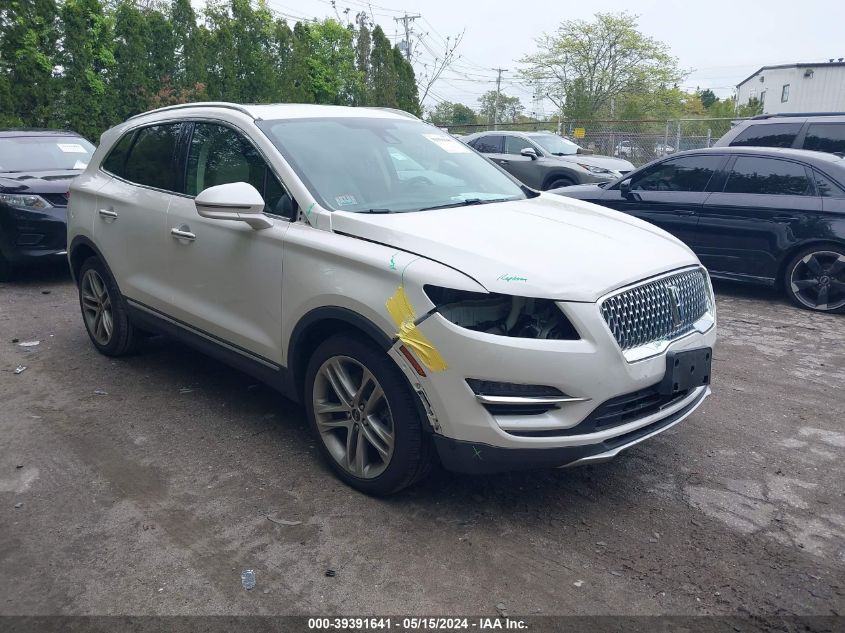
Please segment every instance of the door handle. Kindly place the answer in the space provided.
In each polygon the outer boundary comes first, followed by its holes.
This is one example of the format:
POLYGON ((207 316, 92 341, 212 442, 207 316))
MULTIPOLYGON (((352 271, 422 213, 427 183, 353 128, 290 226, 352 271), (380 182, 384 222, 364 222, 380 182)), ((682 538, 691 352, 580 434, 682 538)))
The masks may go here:
POLYGON ((686 209, 688 210, 676 210, 673 214, 680 216, 693 216, 697 215, 697 211, 686 209))
POLYGON ((775 222, 782 223, 788 223, 793 222, 798 220, 798 217, 790 216, 781 215, 777 216, 774 216, 773 219, 775 222))
POLYGON ((189 230, 187 226, 184 225, 178 228, 172 228, 170 232, 172 236, 176 239, 189 241, 193 241, 196 239, 196 235, 189 230))
POLYGON ((98 210, 99 215, 103 218, 115 219, 119 216, 115 211, 107 209, 102 209, 102 208, 98 210))

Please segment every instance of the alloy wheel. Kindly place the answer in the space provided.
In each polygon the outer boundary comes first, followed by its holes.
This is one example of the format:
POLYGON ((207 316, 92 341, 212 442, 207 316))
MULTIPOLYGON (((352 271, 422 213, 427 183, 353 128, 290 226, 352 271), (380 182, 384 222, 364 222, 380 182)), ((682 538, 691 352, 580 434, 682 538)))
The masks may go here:
POLYGON ((83 314, 87 328, 97 343, 103 346, 107 346, 113 336, 114 322, 111 298, 103 278, 94 269, 89 269, 84 274, 81 284, 81 297, 83 314))
POLYGON ((803 304, 812 309, 823 311, 830 311, 838 309, 845 305, 845 256, 835 251, 818 251, 809 254, 799 260, 793 269, 790 278, 790 286, 795 297, 803 304))
POLYGON ((333 356, 323 363, 315 376, 312 397, 316 425, 322 440, 331 455, 342 468, 356 477, 367 479, 378 477, 388 467, 394 451, 395 429, 390 408, 381 385, 372 373, 361 362, 346 356, 333 356))

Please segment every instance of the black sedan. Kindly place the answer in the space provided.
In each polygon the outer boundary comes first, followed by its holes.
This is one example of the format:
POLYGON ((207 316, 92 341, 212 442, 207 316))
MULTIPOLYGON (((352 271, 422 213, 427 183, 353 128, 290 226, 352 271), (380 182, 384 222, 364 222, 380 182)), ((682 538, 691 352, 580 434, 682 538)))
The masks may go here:
POLYGON ((51 130, 0 130, 0 280, 9 277, 16 268, 36 262, 60 258, 66 254, 66 213, 69 182, 86 167, 94 151, 93 145, 83 138, 71 132, 51 130))
POLYGON ((611 183, 560 188, 551 192, 603 205, 653 223, 686 242, 715 277, 780 286, 798 307, 826 312, 845 313, 845 159, 829 154, 801 150, 749 147, 722 147, 683 152, 651 163, 611 183))

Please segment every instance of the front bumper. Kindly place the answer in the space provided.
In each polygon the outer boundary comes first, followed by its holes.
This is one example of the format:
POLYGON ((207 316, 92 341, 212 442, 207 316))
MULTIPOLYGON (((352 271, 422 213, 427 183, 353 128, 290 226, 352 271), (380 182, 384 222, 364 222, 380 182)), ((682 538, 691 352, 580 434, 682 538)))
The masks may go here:
POLYGON ((557 303, 581 336, 579 340, 545 340, 504 337, 459 328, 435 312, 417 325, 423 334, 442 354, 448 366, 447 370, 412 379, 425 397, 438 449, 447 468, 472 472, 493 472, 499 470, 564 465, 581 460, 599 461, 680 421, 700 405, 710 390, 705 387, 694 388, 671 399, 653 400, 648 407, 636 398, 659 385, 666 372, 666 358, 668 353, 714 346, 716 337, 715 323, 705 332, 694 331, 673 341, 652 356, 635 361, 627 360, 601 315, 598 303, 561 302, 557 303), (571 399, 540 413, 508 413, 480 402, 466 379, 552 387, 571 399), (625 415, 614 415, 619 403, 633 402, 634 413, 625 405, 625 415), (476 449, 486 457, 477 458, 476 449))
POLYGON ((18 265, 36 261, 42 261, 66 255, 67 232, 66 207, 54 207, 41 210, 31 210, 3 207, 0 210, 0 253, 9 263, 18 265))

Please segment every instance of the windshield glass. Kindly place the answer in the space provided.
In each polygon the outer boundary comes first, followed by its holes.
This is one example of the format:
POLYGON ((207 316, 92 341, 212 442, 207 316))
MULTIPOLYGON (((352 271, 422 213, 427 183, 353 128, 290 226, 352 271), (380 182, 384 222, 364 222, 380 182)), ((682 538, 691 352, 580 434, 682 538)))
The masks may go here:
POLYGON ((529 135, 532 141, 536 142, 544 150, 553 155, 575 155, 580 147, 575 143, 556 135, 550 134, 539 134, 537 135, 529 135))
POLYGON ((0 172, 27 172, 81 170, 85 169, 94 151, 94 146, 82 137, 58 136, 25 136, 0 138, 0 172))
POLYGON ((526 194, 518 184, 464 144, 446 133, 418 121, 381 118, 344 117, 259 121, 258 125, 277 147, 322 206, 328 209, 355 212, 400 212, 527 198, 526 194))

